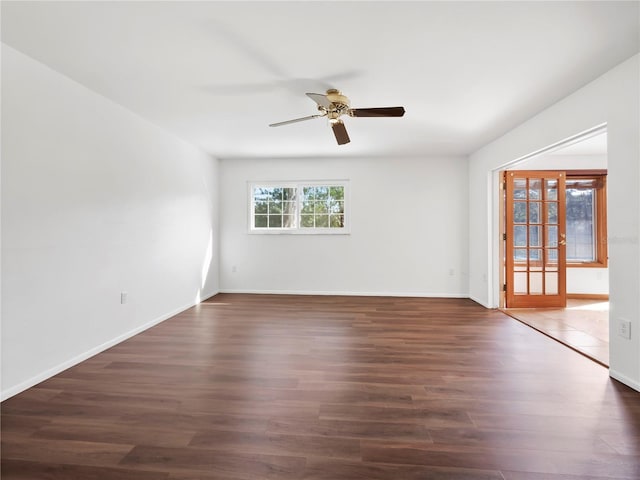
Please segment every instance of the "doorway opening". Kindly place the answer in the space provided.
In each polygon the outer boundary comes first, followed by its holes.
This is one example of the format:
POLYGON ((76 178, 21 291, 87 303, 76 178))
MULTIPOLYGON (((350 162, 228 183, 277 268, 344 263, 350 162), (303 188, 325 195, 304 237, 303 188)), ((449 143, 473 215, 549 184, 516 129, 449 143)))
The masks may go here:
POLYGON ((500 246, 499 250, 500 307, 504 312, 605 366, 609 364, 608 256, 606 226, 607 133, 604 126, 503 167, 500 171, 500 246))

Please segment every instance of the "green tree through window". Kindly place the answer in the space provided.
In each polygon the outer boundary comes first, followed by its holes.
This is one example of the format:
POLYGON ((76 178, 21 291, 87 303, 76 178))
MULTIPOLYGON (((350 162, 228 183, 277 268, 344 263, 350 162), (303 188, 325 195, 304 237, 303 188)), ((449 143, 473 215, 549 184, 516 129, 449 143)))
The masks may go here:
POLYGON ((277 185, 252 185, 251 190, 251 231, 302 231, 311 232, 336 231, 345 230, 346 224, 345 199, 346 181, 326 184, 301 183, 297 184, 284 183, 277 185))

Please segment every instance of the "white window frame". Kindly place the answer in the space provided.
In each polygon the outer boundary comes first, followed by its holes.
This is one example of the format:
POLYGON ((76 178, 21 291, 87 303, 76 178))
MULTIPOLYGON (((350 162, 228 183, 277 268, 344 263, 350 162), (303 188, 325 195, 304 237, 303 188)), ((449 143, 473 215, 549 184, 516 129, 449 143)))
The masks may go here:
POLYGON ((350 234, 350 180, 302 180, 300 181, 254 181, 248 182, 248 233, 253 234, 265 234, 270 235, 274 234, 295 235, 346 235, 350 234), (340 228, 320 227, 300 227, 301 197, 301 192, 304 187, 317 187, 315 186, 339 187, 343 187, 344 191, 344 227, 340 228), (255 212, 254 196, 253 192, 256 187, 263 187, 296 188, 298 193, 296 196, 296 227, 292 228, 276 227, 268 228, 270 227, 254 228, 255 222, 254 218, 255 212))

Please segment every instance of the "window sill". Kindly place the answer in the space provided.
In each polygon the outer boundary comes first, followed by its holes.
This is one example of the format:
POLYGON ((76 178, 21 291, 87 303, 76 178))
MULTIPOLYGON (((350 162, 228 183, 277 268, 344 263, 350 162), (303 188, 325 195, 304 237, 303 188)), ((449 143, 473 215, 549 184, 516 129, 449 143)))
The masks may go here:
POLYGON ((254 235, 301 235, 305 236, 312 235, 350 235, 350 230, 342 229, 338 231, 334 229, 330 229, 298 230, 288 230, 284 229, 280 230, 266 230, 250 229, 247 234, 254 235))
POLYGON ((566 264, 566 268, 608 268, 608 264, 606 262, 602 262, 580 263, 573 263, 567 262, 566 264))

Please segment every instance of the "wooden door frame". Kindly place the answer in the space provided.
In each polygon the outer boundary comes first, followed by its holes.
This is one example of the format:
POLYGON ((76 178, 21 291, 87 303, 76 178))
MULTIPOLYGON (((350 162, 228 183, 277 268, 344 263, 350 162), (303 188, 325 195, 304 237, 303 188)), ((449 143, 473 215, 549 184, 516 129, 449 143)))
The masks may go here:
POLYGON ((500 261, 499 276, 499 308, 506 308, 506 224, 506 174, 507 170, 499 170, 499 198, 498 213, 500 221, 499 222, 499 249, 498 247, 500 261))

